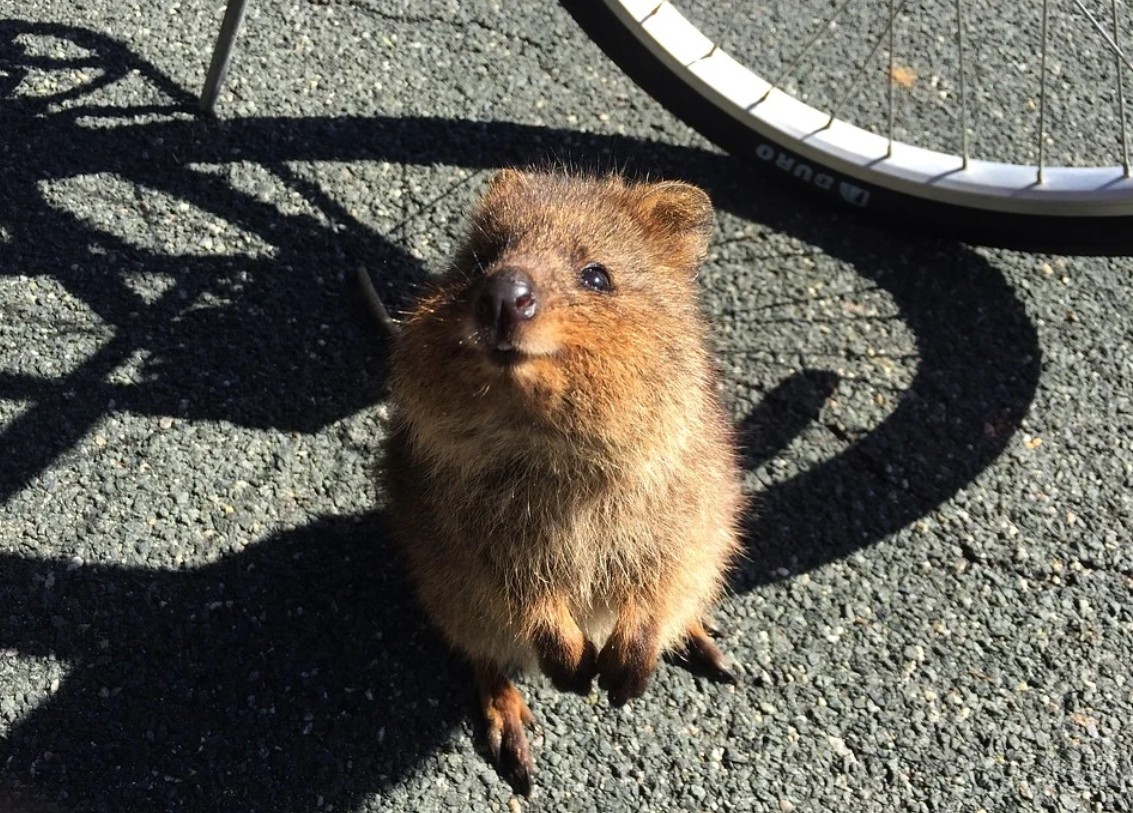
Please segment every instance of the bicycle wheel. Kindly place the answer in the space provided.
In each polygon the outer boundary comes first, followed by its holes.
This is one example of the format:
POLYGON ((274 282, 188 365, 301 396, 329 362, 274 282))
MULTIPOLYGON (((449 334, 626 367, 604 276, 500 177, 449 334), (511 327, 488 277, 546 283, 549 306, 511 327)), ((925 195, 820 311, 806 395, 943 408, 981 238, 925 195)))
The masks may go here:
POLYGON ((731 55, 730 49, 710 37, 666 0, 560 0, 585 31, 627 75, 674 114, 731 154, 811 189, 847 209, 883 216, 972 242, 1018 248, 1089 254, 1133 253, 1133 180, 1130 176, 1123 76, 1133 65, 1121 48, 1117 0, 1113 0, 1112 30, 1078 0, 1068 0, 1097 39, 1112 73, 1103 96, 1109 96, 1121 129, 1109 141, 1117 163, 1095 162, 1091 165, 1053 166, 1048 162, 1051 122, 1047 84, 1048 0, 1042 3, 1037 98, 1024 100, 1037 132, 1033 146, 1016 159, 990 160, 970 154, 968 116, 980 95, 965 88, 964 18, 974 13, 956 0, 950 25, 932 18, 944 33, 935 40, 955 49, 958 66, 951 81, 960 88, 951 117, 959 122, 955 149, 920 146, 898 137, 907 130, 894 122, 894 90, 902 81, 892 33, 906 0, 892 0, 881 17, 881 31, 864 32, 857 44, 867 54, 844 78, 846 93, 820 108, 784 89, 800 63, 815 56, 813 46, 836 25, 852 0, 844 0, 822 18, 809 21, 794 2, 784 17, 802 18, 810 27, 809 38, 798 36, 782 50, 795 52, 781 61, 786 66, 769 81, 731 55), (846 102, 861 86, 861 78, 870 71, 880 72, 888 99, 880 126, 862 127, 841 117, 846 102), (888 67, 877 62, 888 53, 888 67))

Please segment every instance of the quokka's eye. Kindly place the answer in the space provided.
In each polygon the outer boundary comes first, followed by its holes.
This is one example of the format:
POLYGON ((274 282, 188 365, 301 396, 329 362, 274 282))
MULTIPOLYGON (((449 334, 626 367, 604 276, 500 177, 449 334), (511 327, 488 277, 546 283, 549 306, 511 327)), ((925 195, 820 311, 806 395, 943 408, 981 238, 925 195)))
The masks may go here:
POLYGON ((602 265, 598 263, 589 263, 580 270, 579 275, 582 286, 594 291, 604 293, 608 293, 613 291, 613 285, 608 270, 602 265))

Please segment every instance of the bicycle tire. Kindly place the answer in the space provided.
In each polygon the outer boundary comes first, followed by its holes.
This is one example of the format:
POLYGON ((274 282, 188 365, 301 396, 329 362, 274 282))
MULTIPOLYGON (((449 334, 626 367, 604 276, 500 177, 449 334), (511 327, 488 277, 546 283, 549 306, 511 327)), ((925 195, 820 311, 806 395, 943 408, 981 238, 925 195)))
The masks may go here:
MULTIPOLYGON (((874 164, 851 163, 814 147, 812 129, 803 138, 770 125, 741 106, 724 97, 695 74, 689 66, 660 46, 641 24, 662 8, 671 8, 667 2, 649 4, 651 11, 639 19, 620 0, 559 0, 582 29, 625 74, 665 108, 723 150, 766 173, 818 193, 817 197, 845 210, 976 244, 1025 250, 1088 255, 1119 255, 1133 253, 1133 178, 1113 179, 1114 169, 1099 168, 1096 180, 1088 177, 1072 195, 1036 194, 1021 203, 1019 194, 957 196, 938 176, 925 183, 879 173, 874 164)), ((1048 168, 1047 192, 1058 191, 1059 168, 1048 168)))

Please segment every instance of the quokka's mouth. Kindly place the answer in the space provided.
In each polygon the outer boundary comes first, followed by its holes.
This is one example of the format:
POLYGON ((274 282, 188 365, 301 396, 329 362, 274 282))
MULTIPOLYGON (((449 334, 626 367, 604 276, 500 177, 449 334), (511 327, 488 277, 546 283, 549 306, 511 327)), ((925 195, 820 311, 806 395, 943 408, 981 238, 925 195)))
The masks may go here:
POLYGON ((513 367, 517 365, 527 358, 526 354, 510 342, 504 341, 500 341, 486 348, 488 357, 495 363, 502 367, 513 367))
POLYGON ((517 330, 511 330, 503 331, 491 328, 486 329, 482 328, 478 332, 476 341, 480 349, 491 362, 502 367, 512 367, 533 356, 524 347, 517 330))
POLYGON ((538 334, 523 330, 500 331, 481 328, 474 335, 472 342, 474 346, 491 364, 500 368, 511 369, 522 366, 526 362, 553 355, 558 347, 549 347, 544 337, 538 334))

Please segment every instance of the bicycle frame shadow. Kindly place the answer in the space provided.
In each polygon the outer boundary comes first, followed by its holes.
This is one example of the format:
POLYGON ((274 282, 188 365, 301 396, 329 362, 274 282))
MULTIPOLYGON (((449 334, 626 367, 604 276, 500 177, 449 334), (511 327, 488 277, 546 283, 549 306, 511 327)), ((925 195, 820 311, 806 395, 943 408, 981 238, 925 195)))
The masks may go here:
MULTIPOLYGON (((256 118, 206 123, 186 117, 95 129, 77 124, 82 116, 167 115, 192 103, 189 96, 116 41, 78 28, 0 21, 0 65, 32 65, 19 41, 24 35, 53 36, 78 42, 113 79, 137 67, 170 101, 129 111, 61 105, 82 98, 17 98, 18 70, 11 69, 0 103, 11 122, 0 276, 34 271, 55 279, 114 329, 113 338, 71 372, 56 379, 0 372, 0 398, 27 400, 32 406, 0 431, 0 502, 29 487, 110 409, 312 433, 379 400, 384 385, 380 342, 365 315, 346 306, 355 264, 389 269, 381 281, 387 293, 414 288, 427 277, 427 269, 287 168, 288 162, 381 160, 403 164, 443 164, 483 169, 549 156, 571 156, 609 167, 628 157, 652 174, 686 178, 709 189, 718 207, 813 243, 846 262, 892 297, 917 343, 921 359, 914 381, 888 419, 841 454, 763 492, 748 524, 749 554, 733 585, 740 592, 851 554, 890 535, 953 496, 997 458, 1033 398, 1040 372, 1036 331, 1004 278, 976 253, 954 243, 905 239, 834 216, 776 187, 741 195, 733 160, 707 151, 523 125, 423 118, 256 118), (132 245, 46 203, 41 182, 107 173, 186 201, 272 243, 273 258, 164 256, 132 245), (264 165, 338 224, 331 230, 308 215, 290 215, 189 166, 238 161, 264 165), (157 300, 145 302, 126 282, 138 271, 166 275, 174 282, 157 300), (106 376, 142 349, 147 353, 142 382, 128 387, 111 383, 106 376), (224 295, 224 306, 192 308, 205 294, 224 295)), ((381 516, 329 520, 269 539, 213 565, 179 573, 0 556, 1 647, 68 660, 72 670, 53 697, 14 726, 0 748, 2 794, 43 790, 111 810, 213 809, 220 799, 247 809, 315 809, 320 798, 343 805, 395 782, 441 744, 472 704, 449 674, 446 656, 424 627, 388 554, 381 516), (212 772, 218 761, 232 766, 224 776, 212 772)), ((838 382, 832 371, 814 370, 784 381, 740 427, 757 463, 790 441, 838 382)))

